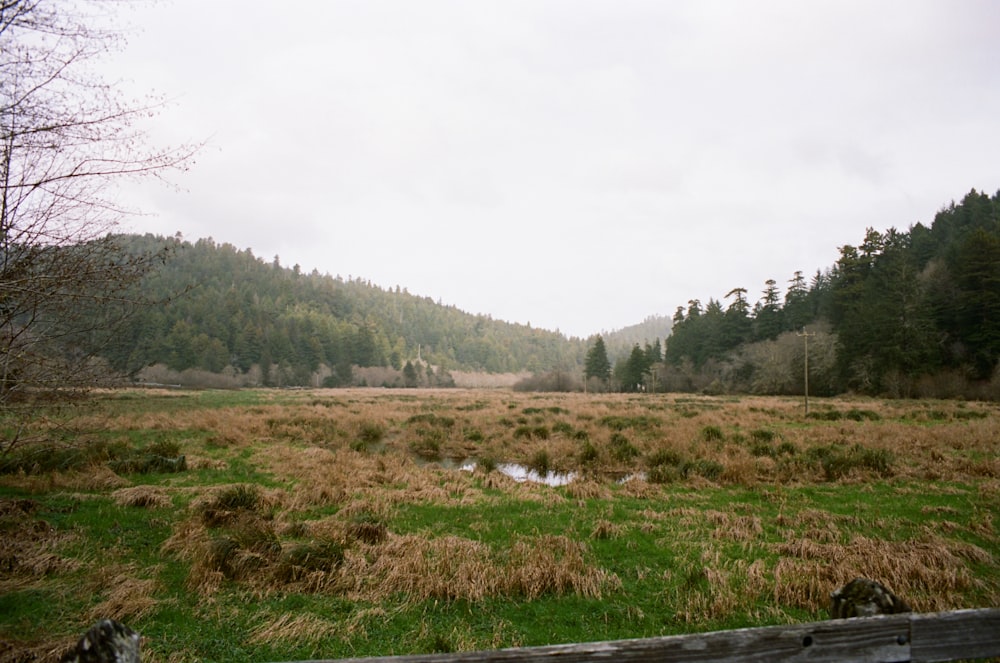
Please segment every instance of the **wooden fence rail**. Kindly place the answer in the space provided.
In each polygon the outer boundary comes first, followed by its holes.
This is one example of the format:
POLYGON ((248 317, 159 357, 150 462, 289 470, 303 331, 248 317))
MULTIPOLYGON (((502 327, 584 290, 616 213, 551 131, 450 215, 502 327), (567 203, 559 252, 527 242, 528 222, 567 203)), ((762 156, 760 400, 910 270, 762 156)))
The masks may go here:
MULTIPOLYGON (((710 661, 725 663, 779 662, 840 663, 846 661, 888 663, 950 661, 1000 656, 1000 608, 934 613, 913 613, 827 621, 641 639, 505 649, 489 651, 369 658, 340 659, 337 663, 466 663, 471 661, 490 663, 667 663, 705 663, 710 661)), ((309 663, 336 663, 326 659, 309 663)))

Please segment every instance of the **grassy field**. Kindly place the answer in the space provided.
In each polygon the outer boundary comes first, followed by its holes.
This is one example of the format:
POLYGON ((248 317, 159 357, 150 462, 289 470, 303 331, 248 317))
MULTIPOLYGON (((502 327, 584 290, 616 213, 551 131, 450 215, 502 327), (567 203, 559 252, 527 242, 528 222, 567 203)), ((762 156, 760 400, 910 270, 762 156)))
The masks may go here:
POLYGON ((524 394, 501 390, 393 391, 372 389, 312 391, 106 392, 49 412, 0 463, 0 661, 52 660, 98 617, 116 617, 142 633, 146 661, 268 661, 463 650, 626 638, 824 619, 830 590, 858 575, 882 580, 920 611, 1000 605, 1000 408, 991 404, 949 401, 814 400, 809 418, 797 399, 644 395, 524 394), (511 461, 543 473, 574 473, 565 486, 516 481, 499 470, 511 461))

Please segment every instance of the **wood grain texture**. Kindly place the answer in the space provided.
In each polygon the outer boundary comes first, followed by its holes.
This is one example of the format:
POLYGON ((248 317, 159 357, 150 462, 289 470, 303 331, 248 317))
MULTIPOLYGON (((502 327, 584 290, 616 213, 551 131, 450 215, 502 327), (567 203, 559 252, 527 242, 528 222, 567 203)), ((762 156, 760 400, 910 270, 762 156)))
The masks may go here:
MULTIPOLYGON (((864 663, 917 663, 1000 656, 1000 608, 924 614, 901 614, 733 630, 642 639, 516 648, 488 651, 367 658, 339 659, 336 663, 495 663, 595 663, 605 661, 617 663, 739 663, 790 662, 839 663, 845 661, 864 663)), ((330 660, 316 660, 308 663, 335 663, 330 660)))

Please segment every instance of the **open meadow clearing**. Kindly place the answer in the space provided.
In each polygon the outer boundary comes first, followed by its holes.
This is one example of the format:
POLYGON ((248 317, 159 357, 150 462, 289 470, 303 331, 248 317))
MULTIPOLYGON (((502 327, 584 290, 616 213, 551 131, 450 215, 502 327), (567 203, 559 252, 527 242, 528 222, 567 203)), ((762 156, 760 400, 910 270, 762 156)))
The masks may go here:
POLYGON ((642 394, 529 394, 500 390, 110 391, 51 410, 0 461, 0 661, 54 660, 98 617, 116 617, 144 635, 145 661, 271 661, 482 649, 628 638, 824 619, 830 590, 859 575, 881 580, 921 612, 1000 605, 1000 407, 980 402, 852 399, 814 399, 807 418, 800 399, 642 394), (551 481, 515 481, 514 470, 551 481))

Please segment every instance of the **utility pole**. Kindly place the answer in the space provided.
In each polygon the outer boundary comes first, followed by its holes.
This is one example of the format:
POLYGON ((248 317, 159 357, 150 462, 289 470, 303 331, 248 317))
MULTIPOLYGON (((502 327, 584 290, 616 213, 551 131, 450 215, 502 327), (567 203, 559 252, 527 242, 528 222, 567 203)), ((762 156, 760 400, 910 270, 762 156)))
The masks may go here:
POLYGON ((809 383, 808 378, 809 374, 808 363, 808 338, 811 336, 815 336, 815 333, 806 333, 804 326, 802 333, 797 333, 797 335, 804 338, 804 396, 805 414, 808 415, 809 411, 809 383))

